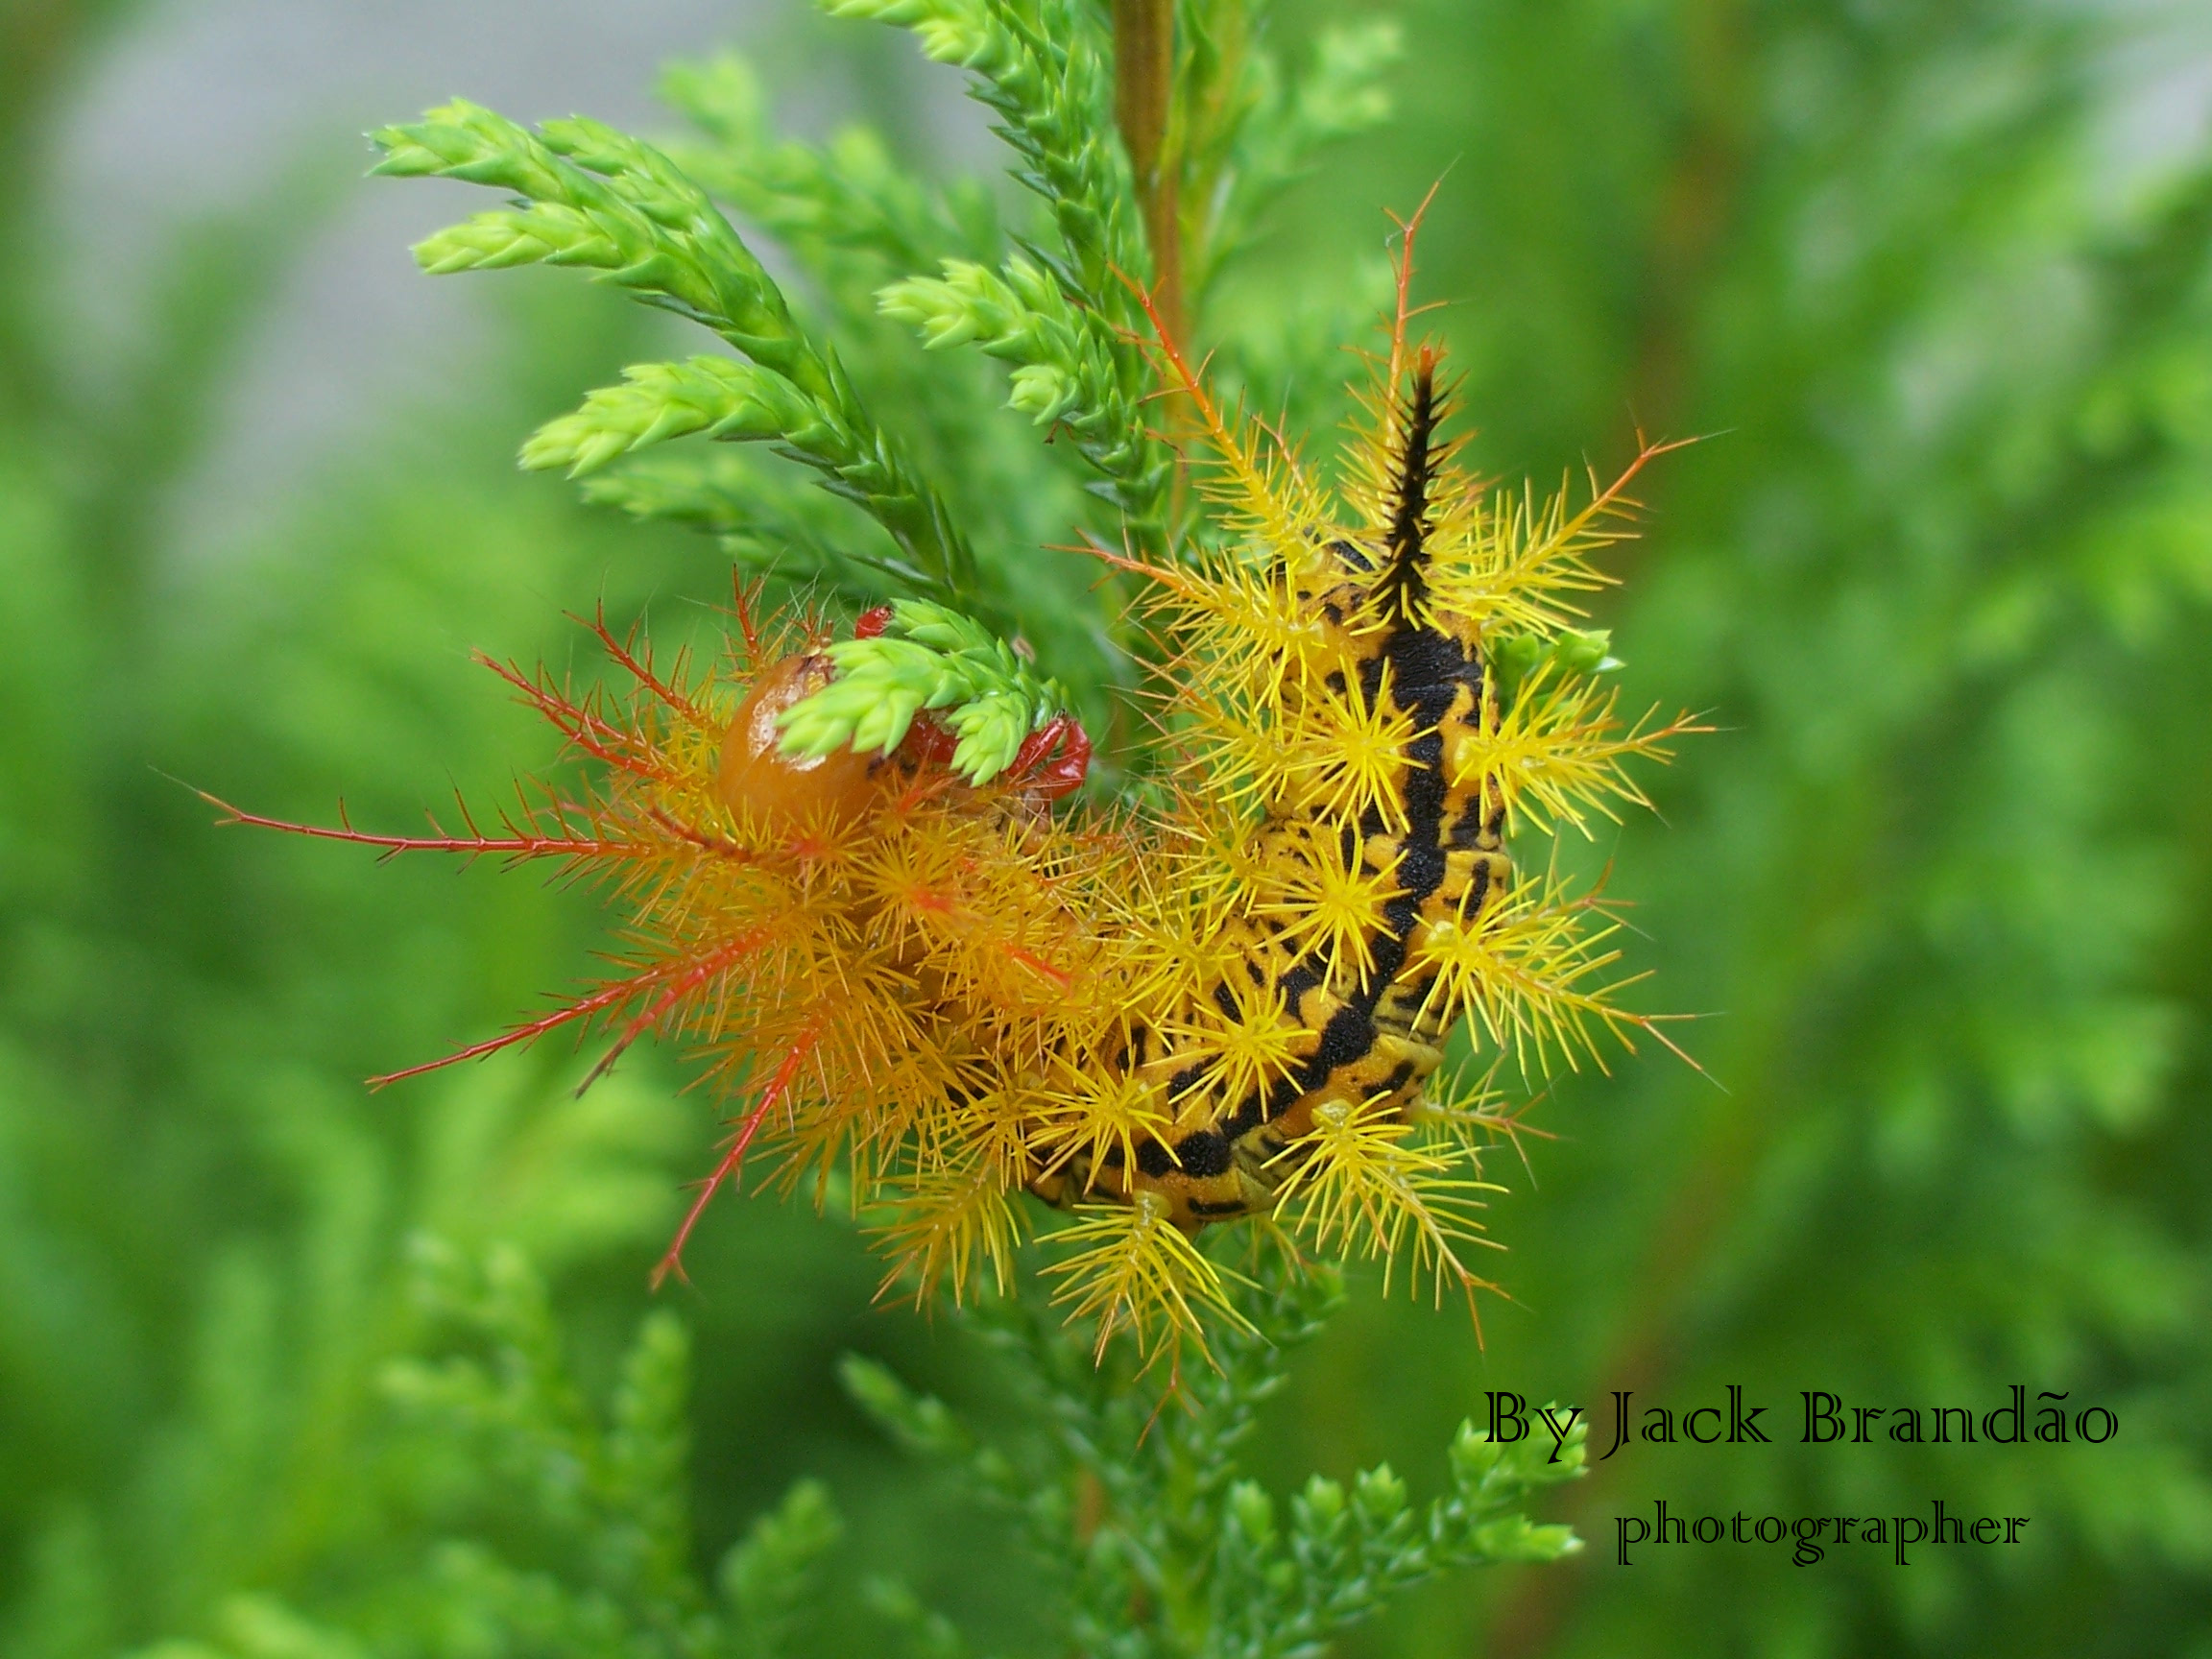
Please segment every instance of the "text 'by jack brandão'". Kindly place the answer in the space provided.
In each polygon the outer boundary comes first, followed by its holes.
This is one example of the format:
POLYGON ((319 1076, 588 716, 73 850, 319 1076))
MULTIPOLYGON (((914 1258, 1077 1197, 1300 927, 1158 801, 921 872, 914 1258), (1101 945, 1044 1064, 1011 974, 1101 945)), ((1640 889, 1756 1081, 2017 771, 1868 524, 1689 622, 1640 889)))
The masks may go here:
MULTIPOLYGON (((1594 1459, 1601 1464, 1640 1445, 1737 1446, 1787 1442, 1814 1446, 1864 1446, 1884 1437, 1895 1444, 2011 1448, 2103 1445, 2119 1432, 2118 1416, 2103 1405, 2075 1406, 2064 1391, 2038 1391, 2032 1407, 2025 1384, 2012 1384, 2005 1401, 1980 1409, 1964 1405, 1865 1405, 1823 1389, 1801 1390, 1787 1415, 1766 1403, 1748 1403, 1741 1386, 1727 1385, 1723 1398, 1683 1406, 1639 1403, 1632 1389, 1611 1392, 1603 1425, 1590 1422, 1583 1407, 1529 1406, 1525 1396, 1506 1390, 1486 1390, 1488 1435, 1494 1441, 1512 1444, 1537 1435, 1551 1438, 1555 1462, 1579 1429, 1607 1448, 1594 1459)), ((1789 1545, 1792 1562, 1810 1567, 1834 1549, 1872 1547, 1890 1553, 1897 1566, 1911 1566, 1913 1551, 1940 1546, 2019 1546, 2032 1524, 2028 1516, 1960 1514, 1938 1498, 1898 1514, 1685 1515, 1657 1498, 1649 1505, 1615 1515, 1615 1564, 1631 1567, 1654 1549, 1694 1544, 1789 1545)))

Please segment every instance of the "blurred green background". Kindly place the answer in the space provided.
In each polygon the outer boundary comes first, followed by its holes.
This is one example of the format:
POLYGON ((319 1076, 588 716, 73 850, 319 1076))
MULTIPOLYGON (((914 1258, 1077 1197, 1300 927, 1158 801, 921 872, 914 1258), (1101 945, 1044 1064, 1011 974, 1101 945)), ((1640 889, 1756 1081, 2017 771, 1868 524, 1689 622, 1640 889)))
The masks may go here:
MULTIPOLYGON (((1461 1319, 1376 1296, 1371 1277, 1270 1410, 1265 1462, 1279 1481, 1391 1459, 1422 1490, 1449 1431, 1488 1390, 1700 1404, 1737 1382, 1786 1428, 1773 1448, 1637 1448, 1564 1495, 1595 1547, 1577 1565, 1436 1584, 1359 1638, 1366 1654, 2212 1654, 2212 26, 2200 10, 1966 0, 1437 0, 1407 4, 1397 119, 1301 185, 1257 275, 1278 307, 1444 179, 1422 251, 1486 472, 1507 477, 1623 459, 1634 428, 1714 437, 1666 464, 1608 614, 1636 701, 1708 709, 1713 722, 1607 847, 1652 1005, 1707 1015, 1686 1037, 1711 1080, 1649 1052, 1553 1090, 1492 1214, 1504 1285, 1479 1350, 1461 1319), (2029 1514, 2021 1549, 1791 1563, 1781 1548, 1673 1549, 1611 1566, 1611 1516, 1663 1497, 1680 1512, 2029 1514), (2122 1431, 2095 1448, 1797 1447, 1799 1389, 1867 1405, 1999 1405, 2013 1382, 2109 1407, 2122 1431)), ((644 1278, 716 1128, 664 1055, 573 1101, 576 1061, 556 1046, 373 1096, 358 1080, 485 1033, 589 971, 601 922, 589 893, 223 830, 177 778, 271 812, 403 826, 454 786, 486 800, 552 751, 467 651, 565 662, 581 651, 567 610, 692 627, 729 583, 710 543, 627 524, 511 466, 521 434, 666 340, 662 325, 560 274, 434 287, 408 270, 402 244, 473 204, 434 187, 361 181, 350 133, 451 92, 638 122, 656 60, 736 38, 767 65, 800 132, 861 114, 946 168, 996 165, 957 84, 888 33, 705 6, 523 8, 502 26, 445 8, 6 2, 0 32, 0 1651, 75 1659, 194 1631, 241 1588, 313 1601, 409 1547, 374 1484, 380 1371, 416 1338, 401 1260, 411 1233, 520 1243, 550 1278, 580 1377, 601 1388, 648 1301, 644 1278), (372 17, 397 46, 350 80, 316 74, 372 17)), ((1019 1639, 1024 1574, 994 1528, 880 1444, 830 1381, 838 1353, 875 1353, 960 1401, 988 1390, 955 1324, 871 1307, 875 1266, 849 1225, 750 1201, 717 1206, 691 1253, 698 1549, 709 1559, 798 1475, 822 1476, 851 1522, 834 1571, 896 1570, 993 1640, 1019 1639)))

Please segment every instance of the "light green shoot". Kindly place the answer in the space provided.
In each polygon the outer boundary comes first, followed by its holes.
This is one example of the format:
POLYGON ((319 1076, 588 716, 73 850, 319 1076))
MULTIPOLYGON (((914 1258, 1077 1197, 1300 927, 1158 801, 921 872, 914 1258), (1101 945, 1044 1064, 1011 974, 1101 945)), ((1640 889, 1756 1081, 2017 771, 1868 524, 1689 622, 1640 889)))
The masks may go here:
POLYGON ((788 756, 820 757, 844 747, 889 756, 904 740, 919 713, 931 712, 956 739, 951 767, 974 785, 986 784, 1012 765, 1024 740, 1066 709, 1066 697, 1057 682, 1035 676, 1006 642, 968 617, 929 601, 899 600, 881 635, 837 642, 826 650, 837 668, 835 680, 778 715, 781 751, 788 756))

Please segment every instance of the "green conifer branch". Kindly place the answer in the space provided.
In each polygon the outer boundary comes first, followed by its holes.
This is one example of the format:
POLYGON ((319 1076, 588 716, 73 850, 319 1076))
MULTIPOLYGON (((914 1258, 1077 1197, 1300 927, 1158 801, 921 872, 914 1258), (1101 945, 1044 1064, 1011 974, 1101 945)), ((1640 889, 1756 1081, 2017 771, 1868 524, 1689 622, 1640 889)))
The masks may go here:
POLYGON ((689 1341, 680 1321, 663 1310, 644 1320, 604 1414, 589 1408, 568 1370, 542 1280, 519 1253, 502 1246, 478 1255, 424 1238, 415 1247, 410 1286, 424 1325, 424 1350, 389 1364, 383 1381, 389 1412, 364 1454, 354 1527, 373 1527, 384 1503, 408 1519, 407 1543, 362 1581, 350 1571, 332 1572, 311 1608, 260 1592, 226 1597, 210 1612, 204 1639, 164 1641, 136 1659, 353 1659, 455 1651, 456 1633, 466 1633, 466 1651, 564 1655, 619 1653, 665 1659, 780 1659, 815 1602, 817 1575, 843 1527, 824 1486, 801 1479, 723 1555, 710 1588, 693 1568, 689 1521, 689 1341))
POLYGON ((579 411, 545 423, 526 441, 519 457, 525 469, 565 468, 572 478, 596 470, 623 454, 693 432, 734 441, 783 440, 794 447, 830 445, 849 436, 829 430, 820 406, 787 381, 756 366, 733 359, 701 356, 683 362, 641 364, 625 369, 623 384, 591 392, 579 411))
POLYGON ((1292 1498, 1285 1520, 1264 1488, 1242 1475, 1236 1454, 1254 1430, 1259 1406, 1284 1383, 1284 1350, 1311 1336, 1342 1299, 1340 1281, 1325 1272, 1298 1280, 1270 1259, 1237 1294, 1249 1329, 1221 1329, 1209 1368, 1186 1370, 1176 1398, 1156 1411, 1161 1380, 1096 1366, 1090 1343, 1014 1298, 978 1309, 979 1320, 1007 1355, 1043 1442, 1009 1449, 974 1434, 940 1401, 909 1390, 880 1363, 849 1357, 840 1373, 850 1396, 902 1448, 957 1469, 974 1493, 1016 1517, 1060 1606, 1066 1650, 1185 1659, 1316 1659, 1336 1634, 1371 1615, 1401 1590, 1451 1568, 1555 1560, 1581 1548, 1568 1527, 1531 1523, 1525 1509, 1540 1492, 1584 1472, 1580 1431, 1562 1447, 1494 1443, 1464 1423, 1448 1452, 1451 1490, 1421 1507, 1386 1465, 1358 1474, 1350 1488, 1316 1475, 1292 1498))
POLYGON ((707 134, 709 142, 677 142, 667 147, 685 174, 800 254, 819 276, 825 275, 822 255, 831 251, 863 252, 901 273, 924 269, 949 256, 996 256, 998 240, 988 199, 969 181, 947 191, 898 166, 878 134, 862 125, 845 128, 824 148, 771 137, 759 77, 744 59, 725 53, 704 62, 673 64, 661 77, 661 96, 707 134))
POLYGON ((881 289, 878 301, 883 314, 916 327, 929 350, 974 343, 990 355, 1016 365, 1008 403, 1038 425, 1065 427, 1087 459, 1105 476, 1098 492, 1121 509, 1134 541, 1150 546, 1161 534, 1159 519, 1172 468, 1164 448, 1148 436, 1142 407, 1123 382, 1118 358, 1122 345, 1095 313, 1071 305, 1054 276, 1018 252, 998 272, 974 262, 947 259, 940 277, 913 276, 881 289))
POLYGON ((770 1659, 788 1650, 793 1630, 803 1622, 814 1591, 819 1562, 843 1536, 843 1523, 824 1484, 805 1478, 792 1485, 777 1507, 757 1518, 743 1539, 726 1554, 716 1574, 716 1585, 732 1624, 723 1649, 733 1659, 770 1659))
POLYGON ((837 375, 800 333, 780 290, 700 189, 653 147, 587 119, 548 122, 538 134, 480 106, 457 100, 411 125, 389 127, 372 135, 384 153, 373 174, 449 177, 514 191, 526 200, 517 207, 478 214, 416 245, 417 261, 431 275, 536 262, 585 266, 650 303, 663 305, 712 328, 742 352, 820 400, 838 397, 837 375))
POLYGON ((934 712, 957 740, 950 765, 978 786, 1010 767, 1023 740, 1066 708, 1066 695, 1056 682, 1036 678, 1004 641, 966 616, 926 601, 902 601, 880 636, 839 641, 826 648, 836 667, 836 678, 777 717, 784 753, 819 757, 844 747, 889 756, 903 740, 921 711, 934 712))
POLYGON ((782 294, 700 188, 653 147, 589 120, 548 122, 538 135, 481 107, 456 101, 411 126, 385 128, 373 136, 385 153, 376 173, 454 177, 517 191, 524 206, 481 214, 417 246, 418 263, 433 274, 539 262, 585 266, 645 301, 677 311, 714 329, 795 397, 757 380, 746 386, 740 414, 730 393, 709 389, 706 374, 647 374, 613 392, 596 415, 588 404, 576 426, 526 452, 526 464, 588 468, 638 444, 672 434, 706 406, 731 416, 730 436, 774 439, 784 452, 817 469, 828 488, 861 506, 885 526, 916 570, 942 595, 979 605, 972 552, 937 493, 923 483, 864 409, 831 351, 817 350, 797 326, 782 294))
MULTIPOLYGON (((1132 539, 1148 547, 1161 545, 1171 463, 1141 417, 1152 375, 1136 340, 1147 325, 1131 301, 1128 283, 1149 279, 1155 266, 1135 228, 1135 200, 1125 156, 1098 136, 1111 129, 1115 105, 1108 48, 1093 13, 1074 0, 1039 0, 1025 7, 1008 0, 817 0, 831 14, 908 26, 929 57, 972 70, 974 95, 999 115, 996 130, 1022 158, 1014 175, 1046 200, 1060 236, 1061 257, 1032 246, 1033 260, 1009 260, 999 285, 1044 320, 1041 325, 1016 324, 1006 309, 965 333, 1017 367, 1012 405, 1044 423, 1065 420, 1085 457, 1105 475, 1097 491, 1120 510, 1132 539), (1063 292, 1044 297, 1041 265, 1063 292)), ((905 282, 886 291, 886 311, 925 325, 940 311, 976 302, 976 284, 946 265, 946 284, 968 293, 926 299, 905 282)))
POLYGON ((995 130, 1012 146, 1022 163, 1014 176, 1041 195, 1052 215, 1067 259, 1053 262, 1058 274, 1083 302, 1116 320, 1128 320, 1129 307, 1120 278, 1145 279, 1151 272, 1141 240, 1130 228, 1134 204, 1125 160, 1117 147, 1098 141, 1113 126, 1113 97, 1107 51, 1094 12, 1075 0, 816 0, 832 16, 868 19, 909 28, 931 60, 967 68, 975 76, 972 92, 999 117, 995 130))
POLYGON ((589 503, 618 509, 636 517, 683 524, 716 537, 720 548, 746 572, 793 584, 810 584, 859 608, 878 601, 885 592, 926 592, 935 587, 926 576, 890 551, 856 547, 850 540, 851 523, 820 491, 802 487, 790 470, 763 465, 741 450, 679 448, 638 454, 620 468, 586 475, 580 492, 589 503))
POLYGON ((971 1650, 955 1625, 942 1614, 926 1606, 906 1584, 890 1575, 874 1575, 862 1581, 861 1595, 868 1609, 889 1631, 902 1659, 968 1659, 971 1650))
MULTIPOLYGON (((689 1343, 679 1320, 662 1310, 645 1319, 603 1414, 589 1407, 569 1373, 542 1281, 518 1253, 499 1246, 476 1256, 425 1240, 415 1251, 413 1286, 429 1348, 388 1367, 385 1390, 398 1428, 380 1436, 381 1483, 410 1513, 441 1515, 469 1528, 378 1573, 365 1600, 326 1599, 303 1610, 269 1595, 231 1596, 216 1611, 205 1640, 167 1642, 139 1659, 370 1659, 370 1654, 445 1651, 444 1635, 465 1627, 484 1650, 772 1659, 792 1651, 843 1524, 824 1485, 802 1479, 755 1522, 704 1584, 692 1567, 687 1505, 689 1343)), ((1565 1527, 1530 1524, 1523 1510, 1539 1490, 1581 1473, 1583 1446, 1494 1445, 1464 1425, 1450 1451, 1451 1491, 1420 1507, 1386 1466, 1361 1473, 1348 1487, 1316 1475, 1291 1498, 1286 1515, 1236 1461, 1262 1402, 1283 1384, 1282 1349, 1310 1336, 1342 1298, 1334 1277, 1295 1282, 1277 1263, 1239 1292, 1252 1330, 1228 1334, 1213 1369, 1186 1375, 1178 1401, 1156 1412, 1162 1378, 1095 1369, 1091 1343, 1018 1299, 986 1309, 982 1322, 1008 1361, 1034 1442, 1015 1448, 975 1435, 944 1402, 909 1389, 882 1363, 849 1355, 838 1370, 849 1395, 906 1452, 950 1465, 975 1493, 1014 1515, 1041 1560, 1040 1590, 1065 1650, 1175 1659, 1310 1659, 1400 1589, 1450 1567, 1554 1559, 1577 1547, 1565 1527)), ((870 1578, 862 1599, 912 1654, 955 1659, 967 1650, 955 1627, 896 1581, 870 1578)))

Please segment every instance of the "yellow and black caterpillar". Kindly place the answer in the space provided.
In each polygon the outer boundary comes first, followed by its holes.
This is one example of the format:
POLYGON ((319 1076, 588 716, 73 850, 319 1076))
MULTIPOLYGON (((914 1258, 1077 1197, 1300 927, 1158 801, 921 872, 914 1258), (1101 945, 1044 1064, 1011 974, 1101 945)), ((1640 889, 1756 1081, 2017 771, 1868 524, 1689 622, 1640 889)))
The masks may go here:
POLYGON ((1528 1071, 1649 1022, 1610 1001, 1611 926, 1593 900, 1514 867, 1506 842, 1643 799, 1622 766, 1690 727, 1620 724, 1599 636, 1576 631, 1577 600, 1603 582, 1591 557, 1624 534, 1625 487, 1656 446, 1583 507, 1479 487, 1454 464, 1435 351, 1407 345, 1403 309, 1333 502, 1291 454, 1229 421, 1163 332, 1164 379, 1190 409, 1190 449, 1219 536, 1169 565, 1109 559, 1145 582, 1163 670, 1151 752, 1163 784, 1142 809, 1054 805, 1082 774, 1083 737, 1009 651, 959 618, 911 602, 872 613, 850 640, 802 617, 758 623, 742 593, 724 663, 669 675, 601 629, 635 694, 574 697, 542 676, 507 675, 598 767, 592 795, 484 834, 413 838, 316 831, 377 845, 555 858, 608 878, 636 948, 623 972, 562 1009, 451 1058, 597 1021, 613 1031, 606 1064, 647 1032, 691 1046, 739 1107, 729 1150, 698 1202, 750 1159, 772 1161, 788 1185, 842 1167, 902 1281, 965 1293, 982 1269, 1005 1284, 1016 1247, 1050 1212, 1024 1208, 1024 1191, 1074 1215, 1046 1231, 1064 1302, 1145 1344, 1199 1331, 1202 1305, 1224 1306, 1220 1270, 1192 1241, 1209 1222, 1273 1216, 1325 1251, 1369 1253, 1470 1289, 1478 1143, 1507 1120, 1490 1100, 1430 1101, 1448 1032, 1468 1019, 1478 1052, 1515 1053, 1528 1071))
POLYGON ((1039 1173, 1029 1189, 1054 1202, 1071 1202, 1100 1187, 1159 1192, 1185 1228, 1267 1211, 1312 1150, 1316 1111, 1362 1112, 1394 1121, 1405 1119, 1440 1064, 1450 1017, 1434 1000, 1437 966, 1415 952, 1438 926, 1479 925, 1486 904, 1509 887, 1512 868, 1502 844, 1505 805, 1475 776, 1450 777, 1444 757, 1479 740, 1486 682, 1479 634, 1427 605, 1441 410, 1433 357, 1424 353, 1411 376, 1390 460, 1384 534, 1334 539, 1304 570, 1273 573, 1326 640, 1322 692, 1401 719, 1404 733, 1358 813, 1301 791, 1269 801, 1250 852, 1257 880, 1286 894, 1354 878, 1368 881, 1380 902, 1348 941, 1314 941, 1280 904, 1225 918, 1231 964, 1204 993, 1224 1018, 1245 1028, 1289 1027, 1282 1074, 1227 1090, 1206 1047, 1183 1048, 1139 1024, 1119 1064, 1153 1085, 1178 1123, 1204 1113, 1193 1128, 1137 1143, 1134 1171, 1124 1168, 1118 1147, 1039 1173))

